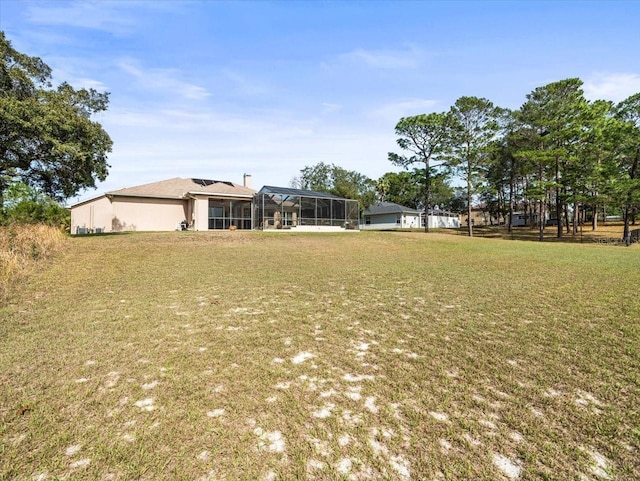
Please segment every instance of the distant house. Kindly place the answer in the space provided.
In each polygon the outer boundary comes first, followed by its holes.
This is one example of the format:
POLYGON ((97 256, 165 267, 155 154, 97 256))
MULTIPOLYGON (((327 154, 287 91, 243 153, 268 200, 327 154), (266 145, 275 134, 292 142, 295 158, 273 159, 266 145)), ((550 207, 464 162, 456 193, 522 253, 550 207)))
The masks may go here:
POLYGON ((388 202, 381 202, 370 206, 364 212, 364 222, 361 227, 364 229, 384 229, 420 227, 420 211, 394 203, 388 202))
MULTIPOLYGON (((382 229, 405 228, 424 228, 424 211, 421 211, 390 202, 381 202, 371 206, 364 211, 364 218, 363 229, 382 229)), ((446 212, 438 209, 430 210, 428 218, 429 228, 456 228, 460 227, 460 220, 457 214, 446 212)))
POLYGON ((71 206, 71 234, 96 232, 147 231, 164 231, 181 229, 185 227, 195 230, 204 230, 227 229, 231 226, 240 229, 252 229, 252 200, 256 191, 251 189, 250 182, 251 176, 245 174, 243 186, 226 181, 191 178, 177 178, 111 191, 97 197, 83 201, 71 206))
MULTIPOLYGON (((527 213, 523 212, 513 212, 512 223, 512 227, 520 227, 534 225, 539 225, 540 216, 539 212, 531 212, 527 213)), ((548 220, 548 211, 545 216, 548 220)))

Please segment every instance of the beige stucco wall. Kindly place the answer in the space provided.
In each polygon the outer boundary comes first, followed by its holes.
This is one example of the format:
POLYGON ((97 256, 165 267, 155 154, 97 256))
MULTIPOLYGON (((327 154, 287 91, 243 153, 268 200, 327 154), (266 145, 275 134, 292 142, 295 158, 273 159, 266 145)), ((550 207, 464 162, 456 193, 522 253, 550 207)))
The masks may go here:
POLYGON ((174 231, 180 222, 187 219, 187 201, 179 199, 138 198, 132 197, 113 197, 113 215, 110 226, 112 231, 174 231))
POLYGON ((196 196, 194 203, 194 207, 193 220, 194 220, 193 227, 194 230, 208 230, 208 206, 209 198, 202 196, 196 196))
POLYGON ((96 228, 102 229, 106 232, 111 231, 112 207, 111 200, 104 195, 95 199, 74 207, 71 210, 71 233, 76 234, 79 228, 86 228, 95 233, 96 228))
POLYGON ((106 232, 135 231, 172 231, 179 227, 180 222, 186 220, 193 230, 208 230, 209 222, 208 214, 209 196, 200 195, 186 199, 167 199, 108 195, 71 207, 71 233, 76 235, 78 227, 85 227, 92 232, 99 228, 106 232))

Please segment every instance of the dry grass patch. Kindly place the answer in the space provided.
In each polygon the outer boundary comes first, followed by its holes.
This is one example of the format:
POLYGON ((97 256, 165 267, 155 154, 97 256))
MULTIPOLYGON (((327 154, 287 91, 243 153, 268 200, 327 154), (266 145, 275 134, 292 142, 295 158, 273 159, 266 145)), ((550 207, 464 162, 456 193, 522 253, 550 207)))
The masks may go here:
POLYGON ((42 224, 16 224, 7 226, 0 226, 0 302, 4 301, 9 294, 10 287, 20 281, 27 272, 60 249, 66 239, 65 234, 58 228, 42 224))
POLYGON ((169 233, 73 238, 70 249, 52 264, 32 277, 17 299, 0 312, 0 438, 3 446, 0 479, 182 479, 186 480, 391 479, 634 479, 640 477, 638 432, 640 345, 638 293, 640 250, 591 245, 535 244, 412 233, 363 233, 328 235, 237 233, 169 233))

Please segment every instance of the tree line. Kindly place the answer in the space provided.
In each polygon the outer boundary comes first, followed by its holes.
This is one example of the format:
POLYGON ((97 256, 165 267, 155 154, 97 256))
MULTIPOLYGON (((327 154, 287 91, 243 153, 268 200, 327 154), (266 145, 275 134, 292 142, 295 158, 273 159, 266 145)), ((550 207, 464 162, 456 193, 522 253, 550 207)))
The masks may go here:
MULTIPOLYGON (((472 219, 473 202, 481 203, 496 222, 504 223, 511 232, 516 211, 524 216, 528 225, 538 227, 541 241, 547 223, 554 225, 557 237, 576 232, 579 226, 589 221, 593 230, 597 229, 598 217, 608 209, 620 212, 624 221, 623 237, 628 239, 630 222, 635 224, 640 204, 640 92, 618 103, 603 100, 589 101, 585 98, 580 78, 569 78, 537 88, 526 96, 526 100, 517 111, 495 106, 488 98, 460 97, 448 111, 401 118, 394 128, 401 153, 390 152, 387 157, 393 165, 405 168, 403 172, 386 174, 376 181, 333 165, 319 164, 303 169, 295 180, 300 187, 324 190, 358 199, 366 206, 374 199, 389 200, 411 207, 430 210, 433 205, 459 211, 463 205, 468 219, 472 219), (463 189, 453 189, 449 183, 454 176, 463 181, 463 189), (354 180, 351 190, 344 188, 345 178, 354 180)), ((467 222, 469 235, 473 236, 473 222, 467 222)))

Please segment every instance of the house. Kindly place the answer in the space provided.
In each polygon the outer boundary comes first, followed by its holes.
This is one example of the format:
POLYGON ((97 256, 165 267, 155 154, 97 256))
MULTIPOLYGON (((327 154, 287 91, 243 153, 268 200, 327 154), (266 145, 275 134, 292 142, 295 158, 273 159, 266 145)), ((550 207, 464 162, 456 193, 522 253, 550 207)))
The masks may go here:
POLYGON ((254 228, 266 230, 272 229, 304 231, 335 231, 358 230, 359 224, 359 201, 342 198, 325 192, 309 190, 268 186, 264 186, 254 197, 254 228))
POLYGON ((420 227, 420 212, 414 209, 390 202, 382 202, 369 206, 364 212, 364 223, 362 226, 363 229, 379 229, 420 227))
POLYGON ((324 192, 267 186, 257 192, 250 187, 251 176, 245 174, 243 186, 226 181, 192 178, 177 178, 111 191, 97 197, 83 201, 71 206, 71 234, 132 231, 212 230, 239 229, 294 229, 298 231, 341 231, 358 229, 359 209, 358 201, 338 197, 324 192))
MULTIPOLYGON (((390 202, 380 202, 369 207, 364 213, 364 220, 363 229, 417 228, 424 228, 424 211, 421 211, 390 202)), ((456 228, 460 227, 460 222, 458 214, 450 213, 435 208, 429 212, 428 220, 430 228, 456 228)))
POLYGON ((255 192, 250 186, 251 176, 245 174, 243 186, 231 182, 193 178, 177 178, 111 191, 94 198, 83 201, 71 206, 71 234, 78 234, 96 232, 147 231, 164 231, 180 229, 184 226, 194 230, 228 229, 231 225, 239 229, 252 229, 252 202, 255 192))

